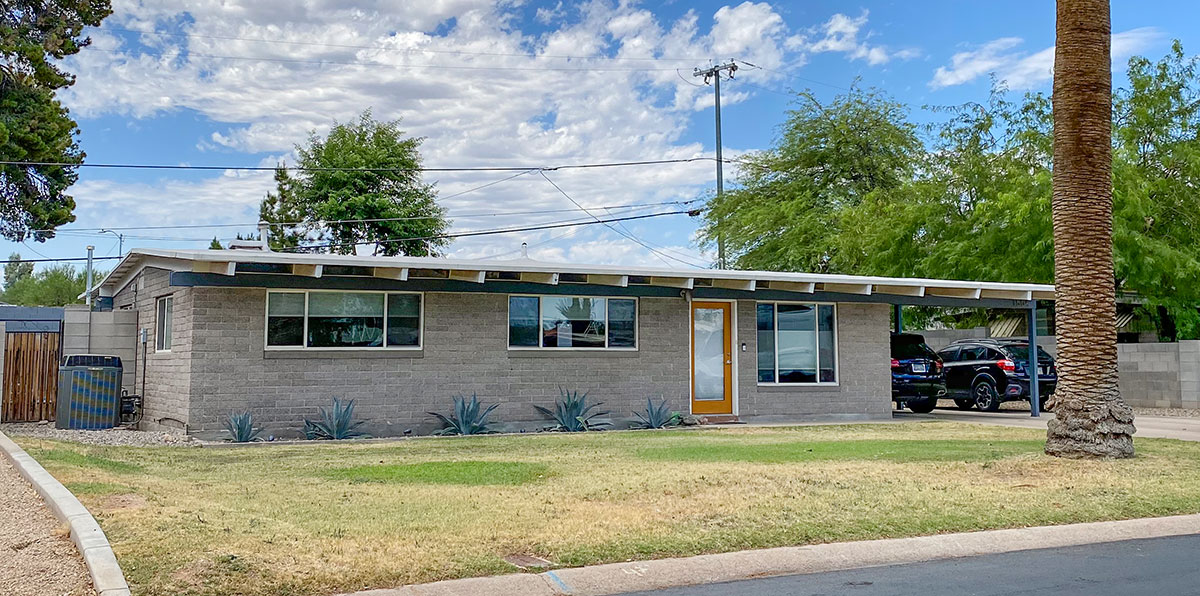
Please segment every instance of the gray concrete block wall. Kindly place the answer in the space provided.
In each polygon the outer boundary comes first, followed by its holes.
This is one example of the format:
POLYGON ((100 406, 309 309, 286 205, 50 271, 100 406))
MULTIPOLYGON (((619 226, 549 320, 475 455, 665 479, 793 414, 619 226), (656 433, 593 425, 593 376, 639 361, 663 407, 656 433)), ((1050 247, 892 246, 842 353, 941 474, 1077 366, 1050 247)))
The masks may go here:
MULTIPOLYGON (((643 408, 648 397, 665 397, 673 409, 689 412, 689 315, 687 302, 678 298, 641 298, 639 306, 639 349, 635 352, 568 352, 512 351, 507 348, 507 294, 425 293, 424 349, 411 352, 388 351, 366 357, 367 351, 307 353, 264 350, 266 289, 196 287, 191 289, 189 429, 200 434, 216 434, 229 412, 249 410, 274 434, 292 435, 334 397, 356 400, 357 416, 371 420, 368 431, 376 435, 397 434, 411 428, 420 433, 434 428, 429 411, 449 411, 453 396, 477 394, 482 401, 501 404, 494 414, 496 420, 537 425, 544 423, 532 405, 552 406, 561 388, 586 392, 619 419, 643 408)), ((840 385, 834 388, 757 388, 755 372, 754 301, 742 301, 738 308, 738 342, 747 341, 747 353, 739 353, 739 413, 750 418, 845 418, 862 419, 891 417, 886 305, 842 305, 839 315, 840 385)))
POLYGON ((134 312, 134 336, 138 355, 133 392, 143 395, 144 412, 141 428, 151 430, 187 431, 190 425, 191 359, 192 289, 169 286, 169 271, 155 268, 146 268, 124 288, 114 296, 114 310, 130 310, 134 312), (174 298, 172 319, 173 329, 171 351, 156 352, 157 312, 157 299, 169 295, 174 298), (146 329, 148 340, 144 348, 137 340, 139 329, 146 329))
POLYGON ((135 370, 140 354, 137 348, 137 312, 131 310, 93 311, 89 319, 88 308, 84 305, 69 305, 64 308, 63 335, 63 355, 82 354, 90 353, 120 356, 124 367, 122 378, 122 387, 135 394, 135 370))
POLYGON ((755 301, 739 301, 737 308, 737 343, 746 343, 746 352, 738 352, 739 415, 748 420, 792 420, 885 419, 891 417, 890 328, 890 306, 883 304, 866 304, 844 303, 837 305, 838 384, 834 386, 812 386, 760 385, 757 380, 757 326, 755 301))
POLYGON ((196 343, 192 347, 191 424, 194 431, 217 431, 230 411, 249 410, 274 433, 294 433, 334 397, 356 400, 357 415, 372 421, 368 429, 374 434, 397 434, 409 428, 421 432, 434 428, 429 411, 448 412, 454 396, 477 394, 481 401, 501 404, 493 415, 498 421, 542 421, 533 404, 552 407, 561 389, 585 392, 620 419, 645 406, 645 399, 665 397, 673 409, 688 410, 687 303, 680 299, 641 298, 639 308, 639 348, 637 352, 564 352, 510 351, 507 347, 507 295, 425 293, 424 348, 418 352, 391 351, 368 355, 369 351, 325 352, 318 355, 264 350, 265 289, 193 288, 196 343))
MULTIPOLYGON (((1173 343, 1118 344, 1118 364, 1120 391, 1123 399, 1131 406, 1153 408, 1182 408, 1182 390, 1185 374, 1181 368, 1182 343, 1200 343, 1196 342, 1173 343)), ((1196 357, 1200 357, 1200 351, 1196 351, 1196 357)))

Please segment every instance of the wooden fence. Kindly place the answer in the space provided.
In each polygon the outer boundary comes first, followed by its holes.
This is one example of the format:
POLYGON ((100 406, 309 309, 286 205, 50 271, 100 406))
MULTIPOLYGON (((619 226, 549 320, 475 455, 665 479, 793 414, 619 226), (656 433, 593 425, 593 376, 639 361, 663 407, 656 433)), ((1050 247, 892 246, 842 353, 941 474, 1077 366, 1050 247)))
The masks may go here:
POLYGON ((0 401, 0 422, 28 422, 44 420, 54 420, 58 383, 57 377, 60 349, 60 334, 56 332, 15 332, 6 334, 4 353, 3 386, 0 401))

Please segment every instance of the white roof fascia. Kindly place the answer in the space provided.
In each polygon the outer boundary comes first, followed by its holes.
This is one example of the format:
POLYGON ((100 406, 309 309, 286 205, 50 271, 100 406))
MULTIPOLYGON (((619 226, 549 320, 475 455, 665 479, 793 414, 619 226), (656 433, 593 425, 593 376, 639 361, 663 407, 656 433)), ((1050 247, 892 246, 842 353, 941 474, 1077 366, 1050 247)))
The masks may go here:
POLYGON ((518 273, 523 281, 555 284, 559 273, 587 274, 591 283, 618 285, 630 276, 650 277, 653 285, 676 287, 694 287, 695 278, 711 279, 715 288, 746 288, 763 281, 770 282, 773 289, 807 292, 815 290, 814 284, 821 284, 829 291, 845 291, 866 296, 873 292, 906 296, 934 296, 972 299, 1001 298, 1024 300, 1026 295, 1036 299, 1054 299, 1054 287, 1047 284, 1011 283, 782 272, 685 268, 663 268, 547 263, 524 258, 509 260, 450 259, 435 257, 391 257, 272 252, 257 250, 197 250, 135 249, 98 285, 103 286, 119 284, 147 265, 181 271, 193 270, 192 262, 254 263, 304 265, 337 265, 376 268, 375 276, 388 279, 403 279, 405 269, 443 269, 451 271, 474 272, 498 271, 518 273))

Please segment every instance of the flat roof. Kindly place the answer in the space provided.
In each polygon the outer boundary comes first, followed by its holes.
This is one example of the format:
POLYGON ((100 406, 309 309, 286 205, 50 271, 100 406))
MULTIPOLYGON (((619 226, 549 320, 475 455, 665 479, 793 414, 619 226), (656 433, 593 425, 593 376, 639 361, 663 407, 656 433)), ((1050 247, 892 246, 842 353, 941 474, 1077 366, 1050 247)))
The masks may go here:
POLYGON ((749 292, 771 290, 812 294, 816 292, 848 295, 910 298, 939 297, 951 299, 957 304, 967 301, 1007 300, 1012 301, 1054 300, 1054 286, 1047 284, 1014 283, 746 270, 654 267, 543 262, 523 257, 512 259, 465 259, 434 257, 374 256, 281 252, 254 249, 210 250, 132 249, 96 287, 106 296, 114 295, 145 267, 155 267, 177 272, 234 277, 264 274, 237 270, 239 265, 252 264, 288 266, 291 275, 319 279, 328 267, 371 268, 370 277, 403 282, 410 279, 429 278, 432 272, 443 279, 487 285, 502 280, 557 285, 562 275, 571 276, 570 282, 612 286, 649 285, 684 289, 711 288, 749 292))

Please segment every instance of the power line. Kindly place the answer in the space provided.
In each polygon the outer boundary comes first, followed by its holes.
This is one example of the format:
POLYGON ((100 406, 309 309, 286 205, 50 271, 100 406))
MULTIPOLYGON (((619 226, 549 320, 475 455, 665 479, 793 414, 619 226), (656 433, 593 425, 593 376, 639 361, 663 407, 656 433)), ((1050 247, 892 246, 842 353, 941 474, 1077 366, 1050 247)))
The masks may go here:
MULTIPOLYGON (((51 229, 35 230, 63 234, 90 232, 102 230, 160 230, 230 228, 240 227, 244 228, 257 226, 259 222, 248 222, 244 223, 212 224, 187 224, 169 225, 92 228, 74 228, 58 230, 51 229)), ((489 212, 458 214, 447 214, 448 219, 456 219, 487 217, 506 217, 524 215, 540 215, 584 211, 583 207, 572 209, 554 209, 501 212, 489 212)), ((615 209, 638 210, 671 205, 688 205, 699 201, 699 198, 681 201, 668 201, 652 203, 640 203, 595 207, 594 209, 615 209)), ((440 216, 412 216, 408 217, 336 220, 317 222, 321 224, 360 223, 369 223, 395 221, 413 221, 442 218, 440 216)), ((267 224, 273 226, 301 226, 306 222, 275 222, 267 224)))
POLYGON ((111 27, 100 28, 100 32, 121 32, 138 34, 142 36, 166 36, 190 38, 202 38, 223 40, 324 47, 347 49, 364 49, 410 53, 426 53, 456 55, 478 56, 515 57, 542 59, 591 60, 630 61, 688 61, 693 62, 705 58, 636 57, 563 55, 475 51, 457 50, 445 50, 425 48, 402 48, 372 45, 337 44, 332 43, 258 38, 249 38, 178 32, 144 31, 111 27))
POLYGON ((372 245, 399 242, 434 240, 493 235, 520 232, 573 227, 652 218, 675 215, 695 215, 700 209, 655 213, 592 221, 580 221, 502 229, 484 230, 435 235, 420 237, 395 238, 347 243, 335 243, 301 246, 283 252, 300 252, 313 249, 372 245))
MULTIPOLYGON (((0 264, 21 263, 65 262, 80 261, 87 261, 89 257, 74 257, 72 258, 51 258, 29 259, 13 259, 0 261, 0 264)), ((101 256, 92 258, 93 261, 100 260, 111 260, 124 258, 120 256, 101 256)))
POLYGON ((22 167, 86 167, 108 169, 190 170, 211 171, 237 170, 242 171, 274 171, 280 169, 291 171, 328 172, 467 172, 486 171, 527 173, 537 171, 554 171, 572 169, 583 169, 659 165, 716 160, 711 157, 693 157, 687 158, 557 165, 553 166, 487 166, 465 167, 408 167, 368 168, 312 167, 282 165, 278 166, 220 166, 172 164, 84 163, 52 162, 37 162, 0 160, 0 165, 6 165, 22 167))
MULTIPOLYGON (((572 72, 647 72, 670 71, 675 69, 668 67, 616 67, 604 66, 570 67, 539 66, 535 67, 483 65, 478 66, 457 64, 453 65, 435 64, 394 64, 383 62, 343 61, 327 60, 311 60, 287 58, 218 55, 197 53, 187 50, 183 50, 188 58, 206 58, 220 60, 233 60, 297 64, 352 66, 364 66, 402 69, 423 68, 458 70, 547 71, 572 72)), ((89 47, 83 51, 112 53, 127 56, 126 52, 116 49, 89 47)))
POLYGON ((787 77, 833 88, 845 91, 850 91, 850 88, 821 81, 780 70, 762 67, 742 60, 735 61, 752 68, 781 75, 787 77))
MULTIPOLYGON (((641 246, 649 251, 670 267, 670 263, 665 260, 668 258, 693 266, 697 266, 695 264, 667 255, 656 250, 632 234, 623 232, 609 223, 604 222, 586 209, 560 187, 543 172, 539 172, 556 190, 578 207, 582 209, 598 223, 603 223, 611 230, 641 246)), ((619 223, 625 219, 615 219, 616 225, 624 227, 619 223)))

